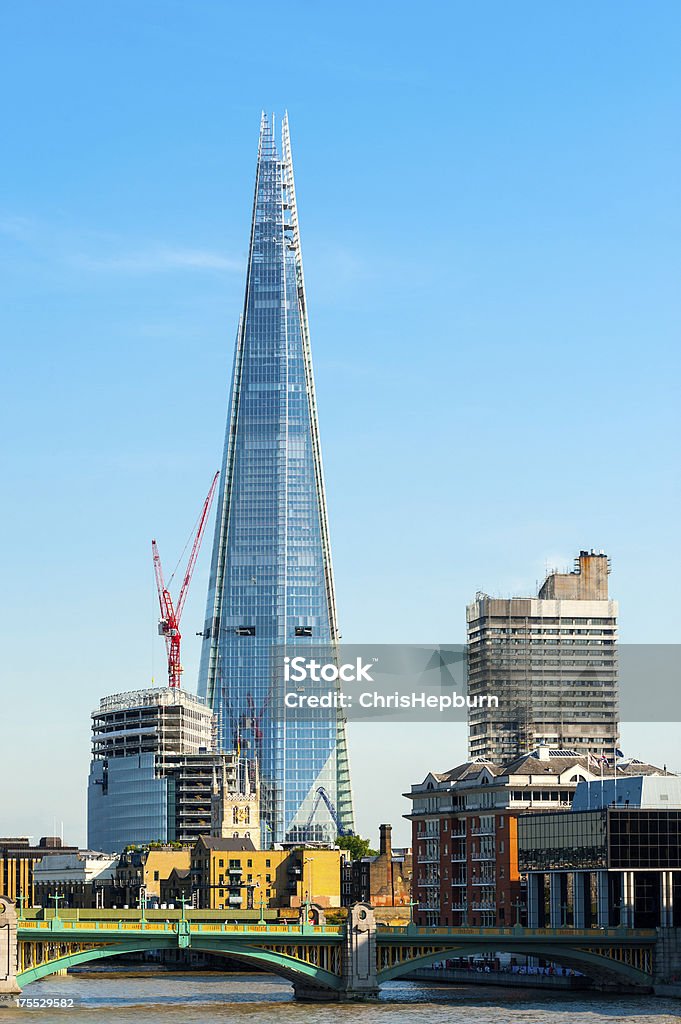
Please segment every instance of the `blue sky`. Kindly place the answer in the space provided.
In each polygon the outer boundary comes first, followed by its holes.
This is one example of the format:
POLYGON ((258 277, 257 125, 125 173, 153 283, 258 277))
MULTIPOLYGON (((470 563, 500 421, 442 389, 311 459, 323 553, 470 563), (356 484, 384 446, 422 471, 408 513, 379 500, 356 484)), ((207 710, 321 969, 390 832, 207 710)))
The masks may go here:
MULTIPOLYGON (((90 710, 103 693, 142 687, 164 675, 149 546, 154 535, 169 568, 183 548, 221 454, 233 342, 241 303, 260 109, 290 114, 341 623, 346 641, 455 642, 463 637, 466 602, 480 589, 502 594, 531 592, 549 566, 566 567, 581 547, 603 548, 613 557, 612 594, 621 601, 621 638, 631 643, 678 642, 680 102, 679 5, 494 3, 319 3, 35 2, 0 9, 3 151, 0 173, 0 311, 3 345, 2 457, 3 581, 3 761, 22 770, 0 774, 1 832, 43 834, 63 819, 66 835, 83 842, 90 710)), ((449 728, 368 731, 355 725, 351 738, 360 826, 365 832, 407 810, 399 794, 431 768, 442 771, 465 758, 465 733, 449 728), (385 784, 369 795, 358 782, 374 762, 378 742, 385 784)), ((186 686, 195 686, 208 568, 207 543, 184 615, 186 686)), ((680 767, 674 726, 624 731, 626 750, 680 767)))

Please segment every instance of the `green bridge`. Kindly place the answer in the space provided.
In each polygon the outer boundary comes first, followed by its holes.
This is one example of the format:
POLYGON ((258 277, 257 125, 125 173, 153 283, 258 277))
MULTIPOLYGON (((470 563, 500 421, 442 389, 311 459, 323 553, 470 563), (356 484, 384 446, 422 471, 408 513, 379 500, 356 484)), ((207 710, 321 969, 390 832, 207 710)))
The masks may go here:
POLYGON ((355 904, 343 925, 267 922, 232 923, 210 912, 190 910, 130 911, 31 911, 17 915, 13 904, 0 897, 0 955, 4 941, 10 961, 16 961, 15 989, 3 989, 0 971, 0 993, 18 990, 43 977, 86 963, 123 954, 178 948, 222 956, 280 975, 292 982, 297 998, 324 1000, 375 998, 382 983, 408 975, 413 971, 448 958, 490 953, 507 953, 539 957, 579 971, 603 988, 651 990, 655 981, 664 979, 676 965, 676 929, 599 929, 457 928, 376 926, 373 908, 366 904, 355 904))

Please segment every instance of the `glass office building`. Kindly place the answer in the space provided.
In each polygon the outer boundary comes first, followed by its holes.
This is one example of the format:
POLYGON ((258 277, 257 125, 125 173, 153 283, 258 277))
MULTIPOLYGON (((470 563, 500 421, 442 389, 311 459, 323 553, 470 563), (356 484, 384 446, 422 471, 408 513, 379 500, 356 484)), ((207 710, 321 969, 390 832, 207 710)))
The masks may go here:
POLYGON ((273 653, 290 645, 300 649, 335 649, 338 631, 295 190, 287 118, 281 125, 281 155, 277 148, 274 119, 262 116, 244 306, 238 331, 215 532, 198 691, 217 713, 221 748, 259 758, 264 841, 333 841, 339 831, 352 830, 353 820, 344 720, 335 708, 301 718, 286 715, 274 692, 273 653))
POLYGON ((130 843, 144 844, 151 841, 191 843, 211 831, 211 802, 216 780, 220 780, 223 795, 238 791, 237 772, 234 753, 215 754, 215 716, 202 700, 179 688, 152 688, 104 696, 92 714, 92 756, 88 784, 88 845, 90 849, 118 853, 130 843))

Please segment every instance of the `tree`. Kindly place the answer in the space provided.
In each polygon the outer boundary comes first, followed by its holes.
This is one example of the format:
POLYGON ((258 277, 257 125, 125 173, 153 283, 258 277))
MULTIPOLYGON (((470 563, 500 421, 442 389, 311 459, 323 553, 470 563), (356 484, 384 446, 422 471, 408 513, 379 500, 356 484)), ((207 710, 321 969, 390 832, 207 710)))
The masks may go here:
POLYGON ((336 844, 342 849, 347 851, 351 860, 358 860, 364 857, 377 855, 378 851, 371 848, 369 839, 363 838, 357 835, 337 836, 336 844))

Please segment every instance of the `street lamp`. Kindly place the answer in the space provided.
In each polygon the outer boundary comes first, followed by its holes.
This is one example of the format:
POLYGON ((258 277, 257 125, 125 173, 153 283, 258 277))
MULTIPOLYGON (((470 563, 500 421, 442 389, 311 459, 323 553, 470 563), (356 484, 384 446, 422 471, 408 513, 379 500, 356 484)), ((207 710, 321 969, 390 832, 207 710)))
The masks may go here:
POLYGON ((19 914, 18 919, 23 921, 24 911, 24 904, 27 898, 23 893, 17 894, 16 900, 19 904, 19 914))
POLYGON ((64 900, 65 898, 63 894, 53 894, 48 898, 55 902, 54 919, 58 919, 58 904, 60 900, 64 900))
POLYGON ((515 924, 516 926, 520 924, 520 911, 525 908, 524 902, 518 897, 513 903, 512 905, 515 909, 516 912, 515 917, 515 924))
MULTIPOLYGON (((306 891, 306 898, 305 902, 306 910, 306 924, 309 920, 309 910, 311 901, 313 901, 313 879, 312 872, 313 858, 304 858, 303 864, 310 864, 309 875, 309 887, 306 891)), ((303 885, 304 883, 304 866, 303 868, 303 885)))
POLYGON ((464 901, 463 914, 463 927, 469 927, 469 915, 468 917, 469 906, 467 896, 464 901))
POLYGON ((410 900, 409 905, 408 903, 409 909, 409 923, 408 927, 411 929, 414 924, 414 907, 416 907, 420 904, 416 901, 410 900))
POLYGON ((260 914, 258 923, 263 926, 265 923, 263 907, 264 907, 264 901, 262 891, 262 887, 261 883, 262 875, 259 873, 257 876, 258 880, 255 886, 259 889, 259 908, 260 914))

